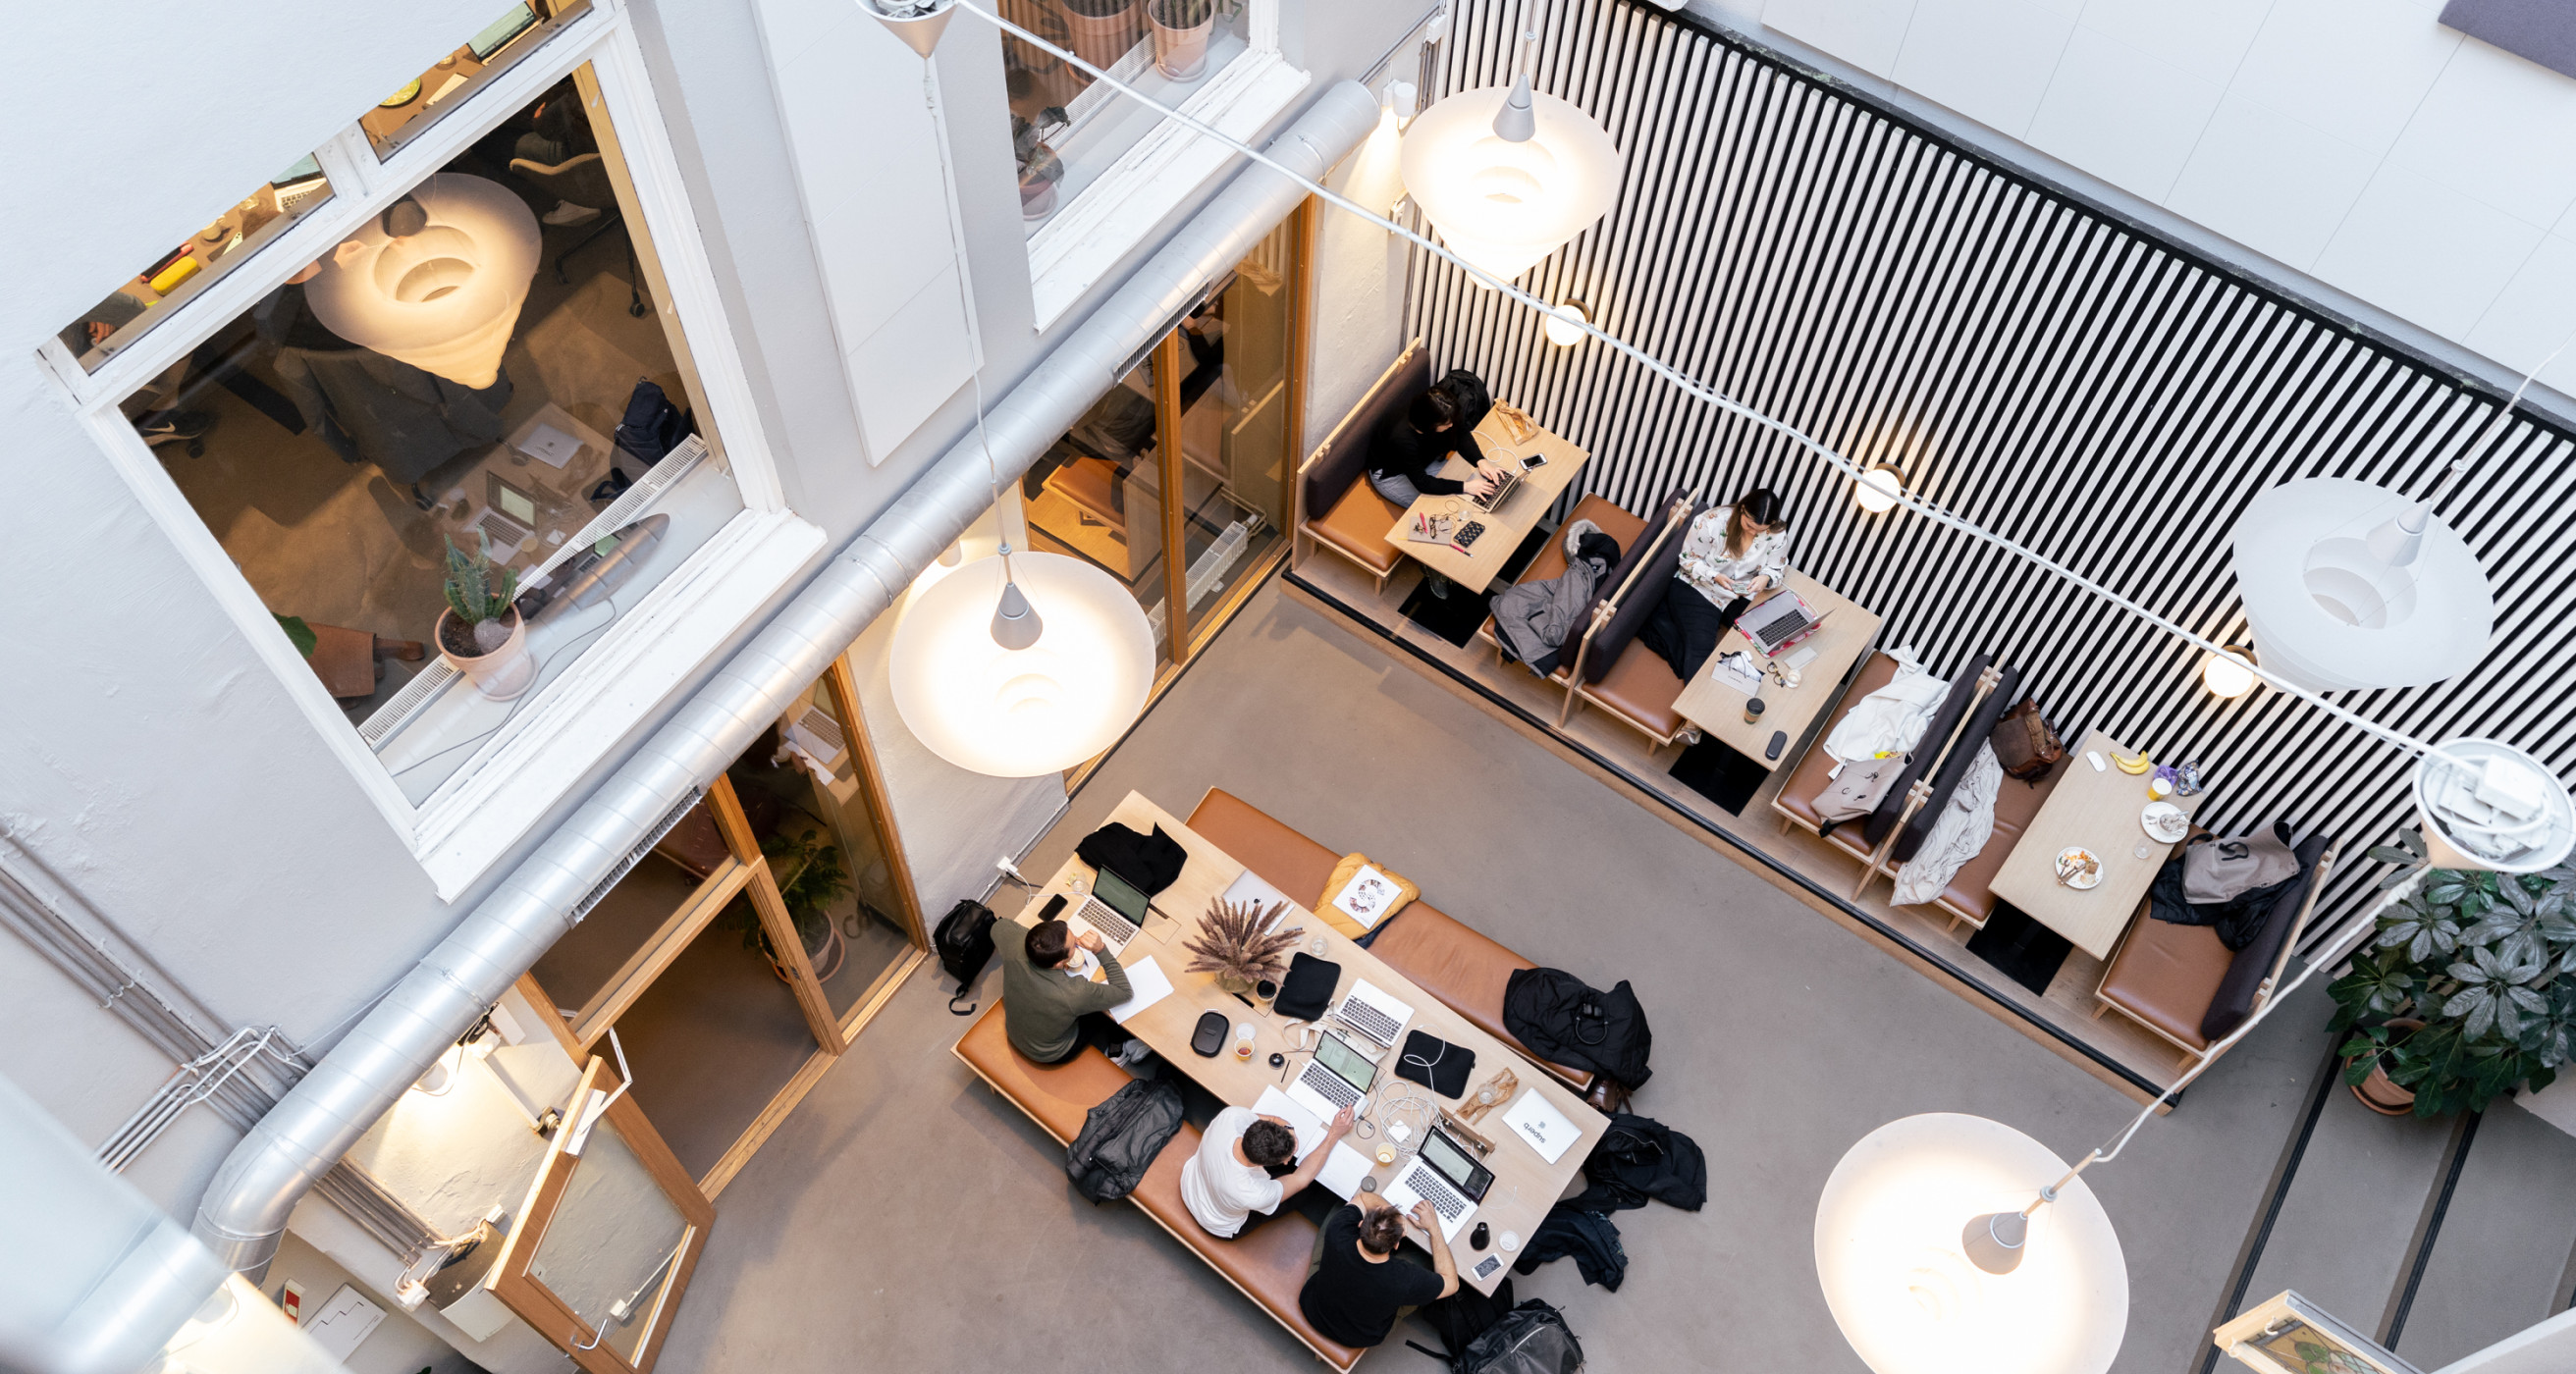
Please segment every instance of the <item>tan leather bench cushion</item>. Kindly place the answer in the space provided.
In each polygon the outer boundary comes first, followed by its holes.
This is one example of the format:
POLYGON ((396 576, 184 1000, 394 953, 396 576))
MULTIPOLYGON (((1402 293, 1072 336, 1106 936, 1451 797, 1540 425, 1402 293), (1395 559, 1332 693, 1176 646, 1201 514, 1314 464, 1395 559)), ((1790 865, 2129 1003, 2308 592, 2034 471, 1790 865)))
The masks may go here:
MULTIPOLYGON (((1778 795, 1779 806, 1813 829, 1823 824, 1813 804, 1829 784, 1835 761, 1822 747, 1823 739, 1831 733, 1830 724, 1803 756, 1778 795)), ((1839 709, 1832 715, 1832 723, 1838 725, 1861 699, 1892 682, 1899 664, 1885 652, 1873 652, 1847 691, 1839 709)), ((1846 827, 1857 832, 1857 825, 1846 827)))
POLYGON ((1065 1063, 1049 1066, 1036 1065, 1017 1052, 1007 1041, 1000 998, 996 999, 957 1042, 954 1052, 1060 1142, 1068 1144, 1078 1135, 1090 1109, 1104 1102, 1131 1079, 1096 1049, 1086 1048, 1065 1063))
POLYGON ((1996 901, 1989 885, 2063 774, 2063 767, 2036 786, 2006 776, 1998 789, 1993 832, 1984 847, 1955 873, 1940 899, 1953 910, 1965 912, 1981 922, 1992 914, 1996 901))
POLYGON ((2211 927, 2175 925, 2141 913, 2117 954, 2100 989, 2100 996, 2193 1050, 2207 1048, 2199 1027, 2235 957, 2211 927))
POLYGON ((1588 699, 1613 710, 1661 738, 1668 739, 1679 732, 1686 723, 1674 707, 1685 685, 1660 655, 1632 642, 1601 679, 1584 689, 1588 699))
POLYGON ((1308 531, 1378 573, 1392 571, 1400 560, 1399 552, 1384 537, 1404 511, 1381 497, 1364 478, 1354 482, 1323 518, 1307 520, 1308 531))
MULTIPOLYGON (((1536 965, 1418 899, 1384 925, 1370 946, 1372 953, 1467 1020, 1583 1091, 1591 1087, 1591 1073, 1541 1061, 1504 1029, 1501 1017, 1504 990, 1511 972, 1536 965)), ((1188 819, 1187 826, 1290 895, 1322 891, 1340 856, 1222 789, 1211 788, 1188 819)))
POLYGON ((1186 1123, 1158 1157, 1132 1195, 1134 1201, 1332 1365, 1348 1371, 1365 1350, 1341 1345, 1318 1333, 1306 1320, 1298 1304, 1315 1245, 1318 1226, 1299 1213, 1287 1212, 1265 1219, 1256 1216, 1244 1233, 1227 1240, 1207 1233, 1190 1213, 1180 1191, 1181 1165, 1200 1147, 1201 1132, 1186 1123))
POLYGON ((1125 529, 1124 515, 1116 508, 1115 491, 1119 480, 1116 467, 1103 459, 1084 457, 1065 465, 1049 475, 1045 484, 1111 528, 1125 529))

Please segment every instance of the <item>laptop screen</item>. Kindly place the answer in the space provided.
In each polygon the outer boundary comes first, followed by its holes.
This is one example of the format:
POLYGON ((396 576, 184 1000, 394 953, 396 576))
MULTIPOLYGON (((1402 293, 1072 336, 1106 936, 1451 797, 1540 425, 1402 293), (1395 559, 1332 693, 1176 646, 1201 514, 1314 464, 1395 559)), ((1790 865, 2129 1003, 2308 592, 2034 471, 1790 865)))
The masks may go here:
POLYGON ((1094 887, 1095 893, 1103 902, 1140 927, 1144 924, 1150 899, 1147 895, 1108 869, 1100 869, 1094 887))
POLYGON ((1477 1166, 1442 1132, 1436 1130, 1425 1133, 1418 1153, 1439 1172, 1454 1182, 1464 1187, 1477 1166))
POLYGON ((1318 1038, 1315 1055, 1329 1069, 1364 1092, 1372 1085, 1377 1067, 1334 1035, 1327 1033, 1318 1038))

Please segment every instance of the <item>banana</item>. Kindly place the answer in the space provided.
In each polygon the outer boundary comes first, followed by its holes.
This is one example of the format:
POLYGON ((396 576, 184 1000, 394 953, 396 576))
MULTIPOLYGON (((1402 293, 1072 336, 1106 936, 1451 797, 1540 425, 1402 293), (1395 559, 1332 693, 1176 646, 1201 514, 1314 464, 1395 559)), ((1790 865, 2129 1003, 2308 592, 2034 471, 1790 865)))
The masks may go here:
POLYGON ((2152 762, 2148 755, 2143 752, 2132 755, 2123 755, 2114 751, 2111 756, 2114 763, 2124 774, 2141 775, 2151 771, 2152 762))

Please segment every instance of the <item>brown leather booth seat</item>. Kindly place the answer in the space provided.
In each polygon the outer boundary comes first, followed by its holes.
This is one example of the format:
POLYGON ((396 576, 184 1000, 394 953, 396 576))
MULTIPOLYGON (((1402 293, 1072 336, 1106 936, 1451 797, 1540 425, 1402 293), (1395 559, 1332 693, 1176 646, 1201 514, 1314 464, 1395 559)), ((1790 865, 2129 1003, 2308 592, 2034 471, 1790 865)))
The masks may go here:
POLYGON ((1685 685, 1660 655, 1632 641, 1618 656, 1605 675, 1582 689, 1582 697, 1589 703, 1603 707, 1653 737, 1658 747, 1668 744, 1688 724, 1675 707, 1685 685))
POLYGON ((2236 956, 2221 941, 2214 927, 2179 925, 2146 917, 2143 903, 2097 992, 2096 1016, 2115 1008, 2177 1044, 2197 1053, 2211 1043, 2200 1033, 2200 1022, 2236 956))
MULTIPOLYGON (((1201 1144, 1199 1129, 1185 1123, 1157 1157, 1130 1200, 1280 1322, 1334 1369, 1348 1371, 1365 1351, 1334 1343, 1308 1325, 1298 1305, 1318 1231, 1314 1223, 1292 1211, 1264 1221, 1236 1239, 1217 1238, 1197 1225, 1180 1193, 1181 1166, 1201 1144)), ((998 999, 965 1031, 953 1052, 1004 1097, 1012 1101, 1061 1144, 1069 1145, 1079 1133, 1089 1110, 1115 1093, 1130 1077, 1096 1050, 1087 1048, 1062 1065, 1038 1066, 1018 1054, 1007 1042, 1001 1003, 998 999)))
MULTIPOLYGON (((1539 1059, 1504 1028, 1501 1016, 1504 992, 1511 973, 1537 965, 1417 898, 1400 911, 1369 946, 1373 954, 1461 1016, 1583 1093, 1592 1087, 1592 1074, 1539 1059)), ((1306 904, 1319 897, 1341 856, 1222 789, 1211 788, 1187 820, 1189 827, 1275 886, 1306 904)))
POLYGON ((1381 591, 1402 560, 1399 552, 1384 537, 1403 511, 1379 496, 1365 478, 1370 450, 1377 430, 1431 384, 1429 357, 1417 337, 1325 439, 1300 465, 1297 484, 1299 531, 1317 544, 1358 564, 1373 577, 1381 591))
POLYGON ((1384 539, 1387 533, 1404 511, 1384 498, 1366 480, 1354 481, 1321 519, 1309 519, 1306 532, 1368 570, 1381 581, 1395 570, 1402 555, 1384 539))
MULTIPOLYGON (((1873 652, 1853 681, 1827 729, 1818 735, 1777 795, 1773 805, 1786 824, 1797 824, 1813 832, 1822 829, 1823 821, 1814 804, 1830 782, 1835 760, 1822 748, 1822 742, 1861 699, 1891 683, 1899 665, 1893 657, 1883 652, 1873 652)), ((1860 860, 1866 860, 1870 850, 1861 837, 1861 827, 1856 819, 1837 828, 1825 841, 1860 860)))
POLYGON ((2064 761, 2036 786, 2007 776, 2001 782, 1996 799, 1993 834, 1982 849, 1962 866, 1935 902, 1956 917, 1982 929, 1998 902, 1989 886, 2072 761, 2064 761))

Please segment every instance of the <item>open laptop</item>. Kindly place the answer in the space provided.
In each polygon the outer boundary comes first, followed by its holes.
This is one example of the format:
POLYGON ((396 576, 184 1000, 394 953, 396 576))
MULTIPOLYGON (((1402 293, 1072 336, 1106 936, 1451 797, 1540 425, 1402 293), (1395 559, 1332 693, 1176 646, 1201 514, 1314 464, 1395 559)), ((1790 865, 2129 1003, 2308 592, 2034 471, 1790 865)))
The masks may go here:
POLYGON ((1122 953, 1139 932, 1146 918, 1151 897, 1110 870, 1097 870, 1092 892, 1083 905, 1066 916, 1067 924, 1096 931, 1113 953, 1122 953))
POLYGON ((1489 513, 1496 511, 1518 488, 1524 479, 1524 471, 1514 466, 1493 477, 1494 485, 1491 491, 1482 496, 1469 496, 1469 500, 1477 509, 1489 513))
POLYGON ((1817 628, 1823 617, 1794 592, 1783 591, 1748 609, 1737 619, 1736 626, 1765 657, 1773 656, 1817 628))
POLYGON ((1289 1099, 1328 1122, 1343 1108, 1356 1112, 1377 1076, 1377 1065, 1333 1031, 1324 1031, 1319 1035, 1311 1063, 1285 1091, 1289 1099))
POLYGON ((1401 1209, 1409 1209, 1416 1200, 1428 1200, 1441 1219, 1444 1239, 1453 1239, 1493 1183, 1493 1174, 1476 1161, 1475 1156, 1436 1126, 1426 1132, 1413 1160, 1403 1166, 1395 1182, 1382 1191, 1385 1201, 1401 1209))
POLYGON ((1352 990, 1331 1014, 1332 1018, 1346 1028, 1386 1049, 1395 1047, 1413 1013, 1413 1008, 1362 979, 1356 981, 1352 990))

